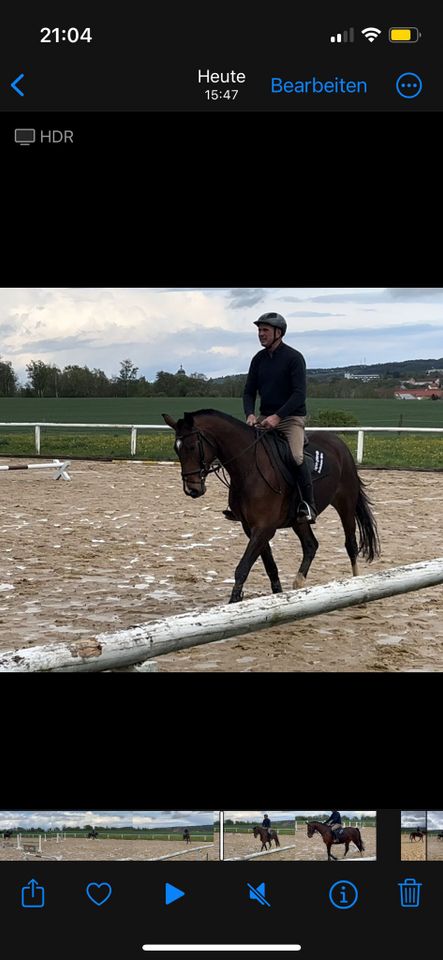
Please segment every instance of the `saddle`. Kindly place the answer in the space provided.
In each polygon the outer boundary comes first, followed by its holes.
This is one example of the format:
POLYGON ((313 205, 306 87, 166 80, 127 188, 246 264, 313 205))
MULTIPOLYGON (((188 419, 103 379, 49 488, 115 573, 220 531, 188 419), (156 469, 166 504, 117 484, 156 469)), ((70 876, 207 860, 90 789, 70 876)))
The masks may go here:
POLYGON ((342 838, 343 831, 343 827, 341 827, 337 830, 332 832, 334 836, 333 843, 337 843, 341 842, 342 838))
MULTIPOLYGON (((274 467, 289 486, 293 488, 293 493, 289 507, 288 516, 284 527, 291 527, 298 520, 298 509, 302 496, 297 480, 294 474, 294 464, 292 454, 286 436, 277 430, 264 434, 262 441, 269 455, 274 467)), ((310 470, 313 483, 320 478, 328 475, 329 467, 324 453, 316 448, 305 436, 304 443, 304 459, 310 470)))
MULTIPOLYGON (((286 482, 290 485, 294 485, 293 463, 293 459, 286 436, 277 430, 264 433, 262 441, 269 454, 274 466, 281 474, 286 482)), ((318 450, 305 436, 304 445, 304 458, 310 468, 313 484, 318 478, 328 476, 329 470, 327 459, 322 451, 318 450)), ((263 432, 262 429, 258 435, 262 436, 263 432)))
MULTIPOLYGON (((255 428, 255 434, 265 448, 276 471, 293 490, 285 527, 292 527, 297 520, 298 514, 298 506, 302 498, 298 484, 294 476, 294 466, 292 454, 286 436, 277 430, 267 431, 265 429, 255 428)), ((305 436, 304 443, 304 458, 310 469, 313 482, 328 475, 330 470, 327 458, 324 453, 316 448, 305 436)), ((222 511, 227 519, 236 521, 238 519, 229 509, 222 511)))

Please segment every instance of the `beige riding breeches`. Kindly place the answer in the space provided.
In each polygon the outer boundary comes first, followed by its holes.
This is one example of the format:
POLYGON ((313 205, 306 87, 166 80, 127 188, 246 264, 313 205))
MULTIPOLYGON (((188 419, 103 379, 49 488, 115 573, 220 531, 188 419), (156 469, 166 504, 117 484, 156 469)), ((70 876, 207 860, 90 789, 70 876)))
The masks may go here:
POLYGON ((290 447, 294 460, 298 466, 303 462, 304 454, 304 433, 305 417, 297 416, 291 416, 281 420, 276 429, 285 435, 290 447))

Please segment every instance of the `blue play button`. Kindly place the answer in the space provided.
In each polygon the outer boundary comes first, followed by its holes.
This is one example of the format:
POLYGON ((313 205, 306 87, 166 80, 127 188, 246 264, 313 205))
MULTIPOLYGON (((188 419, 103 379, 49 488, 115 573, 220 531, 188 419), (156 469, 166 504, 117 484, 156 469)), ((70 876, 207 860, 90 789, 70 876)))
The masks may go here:
POLYGON ((165 887, 165 902, 167 906, 185 895, 185 892, 174 886, 166 882, 165 887))

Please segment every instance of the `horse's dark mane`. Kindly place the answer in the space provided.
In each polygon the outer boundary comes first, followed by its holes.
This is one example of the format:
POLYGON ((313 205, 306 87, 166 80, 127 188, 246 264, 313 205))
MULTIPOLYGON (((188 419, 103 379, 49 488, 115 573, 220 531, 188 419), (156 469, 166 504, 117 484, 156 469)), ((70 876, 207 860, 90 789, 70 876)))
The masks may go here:
POLYGON ((251 428, 244 422, 239 419, 228 414, 222 411, 216 410, 212 408, 205 409, 201 409, 193 412, 185 412, 184 416, 184 420, 187 425, 191 424, 195 416, 206 415, 219 417, 233 424, 239 425, 249 432, 251 428))

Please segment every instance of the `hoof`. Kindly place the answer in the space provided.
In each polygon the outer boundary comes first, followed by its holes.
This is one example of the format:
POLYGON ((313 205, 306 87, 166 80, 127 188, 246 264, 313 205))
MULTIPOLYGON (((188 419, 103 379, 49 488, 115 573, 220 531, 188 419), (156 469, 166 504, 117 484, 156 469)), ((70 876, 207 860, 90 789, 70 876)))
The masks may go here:
POLYGON ((282 593, 282 587, 280 582, 271 585, 272 587, 272 592, 273 594, 282 593))
POLYGON ((297 576, 293 583, 293 588, 294 590, 303 588, 306 584, 306 579, 307 578, 302 575, 297 575, 297 576))
POLYGON ((233 603, 240 602, 243 598, 243 594, 244 593, 240 592, 237 594, 232 594, 229 603, 233 603))

